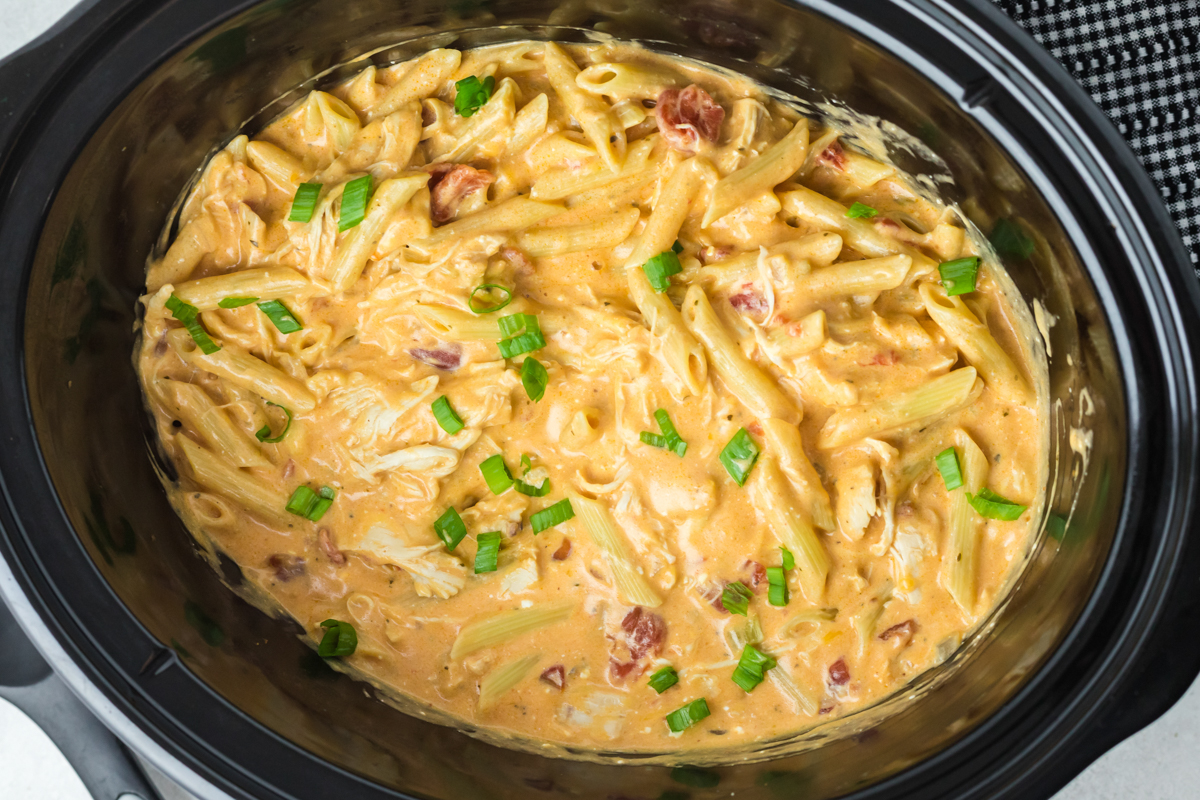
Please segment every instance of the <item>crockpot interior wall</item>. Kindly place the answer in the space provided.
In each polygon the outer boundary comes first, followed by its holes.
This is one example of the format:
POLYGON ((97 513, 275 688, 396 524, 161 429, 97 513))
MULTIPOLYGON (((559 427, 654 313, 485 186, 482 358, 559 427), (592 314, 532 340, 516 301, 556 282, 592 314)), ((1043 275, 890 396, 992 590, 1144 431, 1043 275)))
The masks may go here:
MULTIPOLYGON (((29 285, 26 326, 27 375, 36 432, 64 510, 97 567, 126 606, 199 680, 261 724, 317 755, 380 784, 434 797, 529 797, 532 790, 563 789, 583 798, 619 795, 654 797, 685 782, 694 798, 733 791, 746 798, 782 796, 803 788, 808 798, 832 797, 875 782, 935 753, 1000 707, 1057 644, 1084 604, 1111 544, 1125 467, 1125 409, 1111 331, 1061 225, 1003 149, 1023 142, 994 140, 954 101, 893 55, 878 50, 818 13, 768 0, 658 5, 642 2, 477 2, 399 4, 380 0, 273 0, 249 9, 162 63, 114 109, 69 170, 50 212, 29 285), (738 70, 810 102, 837 101, 887 119, 919 137, 946 165, 926 162, 917 147, 892 153, 901 166, 915 173, 950 171, 956 182, 943 188, 986 233, 1002 219, 1023 224, 1033 250, 1005 249, 1006 262, 1021 293, 1044 303, 1051 335, 1052 440, 1051 509, 1072 523, 1042 537, 1010 602, 990 620, 988 631, 952 659, 958 667, 927 676, 887 704, 892 711, 914 693, 925 697, 891 716, 871 711, 807 740, 808 749, 768 763, 679 773, 659 766, 622 767, 561 761, 503 750, 378 704, 364 687, 334 673, 296 639, 297 625, 265 616, 222 587, 240 583, 237 565, 225 562, 218 576, 201 557, 164 497, 155 469, 169 468, 158 460, 131 363, 136 300, 143 289, 145 262, 179 194, 210 150, 227 142, 248 119, 263 122, 331 70, 346 76, 367 63, 393 62, 434 46, 461 46, 530 37, 583 40, 582 28, 645 42, 738 70), (1077 398, 1087 390, 1091 416, 1079 419, 1077 398), (1090 430, 1086 448, 1070 434, 1072 425, 1090 430)), ((788 742, 763 742, 761 753, 793 751, 788 742)), ((998 117, 1021 119, 1021 108, 990 108, 998 117)), ((966 106, 992 102, 984 88, 966 106)), ((78 550, 78 542, 63 540, 60 551, 78 550)), ((201 707, 192 728, 204 730, 201 707)))

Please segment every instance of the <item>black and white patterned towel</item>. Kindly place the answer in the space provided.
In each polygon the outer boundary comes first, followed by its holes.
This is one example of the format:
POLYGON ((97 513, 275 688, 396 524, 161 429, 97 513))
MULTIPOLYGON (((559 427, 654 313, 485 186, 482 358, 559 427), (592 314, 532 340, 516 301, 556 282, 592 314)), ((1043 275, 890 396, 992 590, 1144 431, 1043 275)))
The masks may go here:
POLYGON ((1181 233, 1192 262, 1200 275, 1200 0, 994 0, 999 7, 1038 40, 1084 87, 1123 134, 1157 186, 1181 233))

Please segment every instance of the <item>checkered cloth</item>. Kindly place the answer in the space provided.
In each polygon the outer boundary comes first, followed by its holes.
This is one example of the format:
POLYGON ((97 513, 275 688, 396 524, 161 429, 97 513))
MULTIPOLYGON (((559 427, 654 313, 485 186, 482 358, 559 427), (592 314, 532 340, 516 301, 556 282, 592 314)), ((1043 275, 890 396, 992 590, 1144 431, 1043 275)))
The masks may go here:
POLYGON ((1200 49, 1200 0, 994 0, 998 6, 1043 45, 1087 90, 1127 140, 1156 185, 1181 232, 1192 261, 1200 275, 1200 49))

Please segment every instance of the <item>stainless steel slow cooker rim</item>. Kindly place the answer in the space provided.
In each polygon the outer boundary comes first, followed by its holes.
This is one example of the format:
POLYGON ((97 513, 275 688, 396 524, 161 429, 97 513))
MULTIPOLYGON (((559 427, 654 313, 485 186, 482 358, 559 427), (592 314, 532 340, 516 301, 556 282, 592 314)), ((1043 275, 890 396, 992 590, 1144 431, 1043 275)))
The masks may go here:
MULTIPOLYGON (((1134 393, 1130 393, 1130 397, 1134 397, 1134 393)), ((249 5, 247 4, 240 4, 243 6, 249 5)), ((11 501, 11 497, 7 499, 11 501)), ((80 674, 82 674, 82 670, 80 670, 80 674)), ((7 587, 11 589, 13 587, 7 587)), ((85 678, 82 680, 86 680, 85 678)), ((11 504, 10 507, 12 507, 11 504)), ((830 4, 825 4, 828 5, 830 4)))

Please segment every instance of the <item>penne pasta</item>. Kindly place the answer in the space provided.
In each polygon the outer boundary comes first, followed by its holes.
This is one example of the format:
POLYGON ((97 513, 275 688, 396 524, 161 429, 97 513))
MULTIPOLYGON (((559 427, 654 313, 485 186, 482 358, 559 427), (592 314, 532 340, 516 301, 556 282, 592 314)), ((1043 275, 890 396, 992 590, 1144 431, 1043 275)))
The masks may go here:
POLYGON ((504 695, 525 677, 541 658, 540 654, 534 653, 522 657, 495 668, 487 673, 480 682, 478 708, 481 712, 489 710, 497 704, 504 695))
POLYGON ((200 311, 208 311, 218 308, 221 300, 229 298, 254 298, 259 301, 298 296, 308 296, 326 294, 325 290, 297 271, 285 266, 243 270, 192 280, 175 285, 174 294, 181 300, 195 307, 200 311))
POLYGON ((634 554, 607 508, 598 501, 571 493, 569 497, 572 507, 585 526, 591 540, 601 552, 612 574, 615 587, 622 602, 629 605, 654 608, 662 604, 662 600, 650 585, 635 561, 634 554))
POLYGON ((754 199, 772 190, 793 175, 803 163, 807 153, 808 139, 808 122, 801 118, 784 138, 774 144, 753 161, 717 182, 713 189, 711 199, 703 217, 702 227, 706 228, 713 222, 754 199))
POLYGON ((808 513, 796 503, 791 496, 775 458, 769 454, 760 459, 754 471, 751 485, 755 501, 780 543, 791 551, 795 560, 799 581, 805 596, 811 602, 818 603, 823 595, 830 565, 828 554, 812 526, 808 513))
POLYGON ((408 250, 420 256, 428 256, 437 249, 451 242, 491 233, 504 232, 518 232, 565 210, 561 205, 543 203, 520 197, 515 197, 504 202, 437 228, 433 234, 408 245, 408 250))
POLYGON ((933 420, 964 406, 982 391, 983 386, 974 367, 965 367, 933 379, 918 388, 886 397, 871 404, 840 409, 830 416, 822 428, 817 444, 820 449, 830 449, 852 443, 866 437, 878 435, 899 428, 933 420))
POLYGON ((922 283, 918 290, 930 316, 963 355, 967 362, 977 369, 985 384, 1007 402, 1018 404, 1028 403, 1029 389, 1015 364, 992 335, 986 324, 980 321, 958 296, 947 297, 943 289, 930 283, 922 283))
POLYGON ((580 72, 576 64, 562 48, 553 42, 547 42, 544 46, 544 59, 547 78, 558 96, 595 148, 601 159, 610 171, 618 171, 624 156, 626 140, 624 127, 618 122, 608 105, 601 99, 585 92, 577 85, 576 80, 580 72))
POLYGON ((367 112, 368 121, 387 116, 412 102, 422 100, 437 93, 456 71, 461 61, 461 52, 451 49, 438 49, 429 52, 418 58, 408 70, 389 89, 380 101, 367 112))
POLYGON ((574 603, 556 603, 504 611, 473 620, 461 628, 450 652, 450 658, 457 660, 485 648, 500 645, 533 631, 565 621, 572 616, 576 607, 574 603))
POLYGON ((160 386, 165 398, 172 403, 179 418, 190 428, 200 434, 210 447, 222 454, 236 467, 271 467, 271 462, 263 454, 250 434, 237 426, 225 411, 218 406, 201 387, 179 381, 166 381, 160 386))
POLYGON ((611 249, 626 240, 631 234, 640 217, 639 209, 631 208, 603 224, 597 223, 527 230, 517 237, 519 247, 528 255, 535 258, 548 257, 599 249, 611 249))
POLYGON ((213 492, 236 502, 267 520, 289 524, 288 515, 285 508, 289 498, 268 484, 237 468, 230 462, 195 443, 182 434, 173 439, 179 445, 196 481, 213 492))
POLYGON ((252 141, 246 145, 246 155, 250 165, 278 187, 282 191, 289 195, 294 195, 303 178, 304 169, 301 161, 277 146, 266 142, 252 141))
POLYGON ((966 495, 978 493, 986 483, 989 466, 987 458, 967 433, 959 428, 954 433, 955 450, 962 472, 963 486, 950 492, 949 536, 947 590, 966 614, 972 615, 977 597, 978 554, 980 531, 980 519, 970 505, 966 495))
POLYGON ((717 317, 703 289, 694 285, 688 288, 683 304, 682 317, 687 328, 703 345, 713 368, 725 386, 753 415, 762 420, 774 418, 797 423, 802 417, 802 411, 784 395, 775 382, 746 356, 717 317))
POLYGON ((316 398, 304 384, 254 356, 226 345, 212 355, 206 355, 199 350, 186 330, 177 328, 167 334, 168 343, 182 359, 191 365, 203 369, 257 394, 265 399, 295 411, 310 411, 316 406, 316 398))
POLYGON ((345 234, 325 275, 335 292, 345 292, 356 282, 374 253, 391 219, 429 180, 428 174, 417 174, 384 181, 379 186, 372 197, 364 220, 345 234))
POLYGON ((797 293, 812 302, 837 297, 861 295, 872 295, 898 287, 903 283, 912 263, 912 258, 904 254, 845 262, 812 271, 798 282, 797 293))
POLYGON ((638 176, 654 168, 648 163, 654 140, 648 137, 632 144, 620 169, 615 171, 608 169, 603 163, 595 162, 584 168, 568 167, 553 169, 535 177, 530 192, 532 198, 538 200, 559 200, 611 185, 631 176, 638 176))
POLYGON ((585 92, 606 97, 613 101, 651 99, 656 99, 664 89, 677 86, 681 83, 677 74, 651 66, 638 64, 605 62, 587 67, 574 78, 577 86, 585 92))
POLYGON ((781 468, 804 503, 808 505, 813 523, 823 530, 835 530, 836 524, 829 496, 805 451, 799 428, 781 419, 766 419, 761 421, 769 452, 774 452, 781 468))

